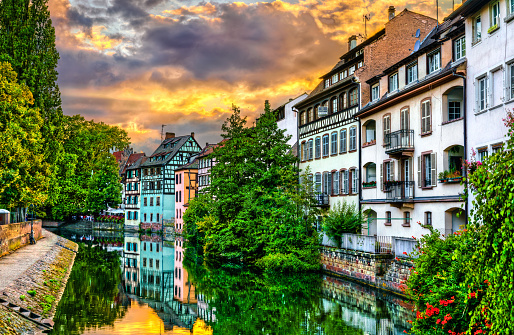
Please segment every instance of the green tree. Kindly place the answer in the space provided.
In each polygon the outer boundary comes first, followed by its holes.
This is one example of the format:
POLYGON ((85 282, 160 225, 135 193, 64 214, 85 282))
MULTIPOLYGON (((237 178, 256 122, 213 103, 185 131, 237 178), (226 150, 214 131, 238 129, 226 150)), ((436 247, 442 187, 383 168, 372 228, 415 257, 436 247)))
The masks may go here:
POLYGON ((0 66, 0 202, 10 208, 15 208, 18 215, 17 221, 25 218, 23 210, 31 204, 40 205, 47 199, 45 191, 48 186, 47 170, 49 166, 43 160, 42 150, 43 142, 40 132, 43 122, 38 109, 31 106, 33 102, 32 94, 26 85, 18 83, 16 74, 8 63, 2 62, 0 66))
POLYGON ((259 266, 266 269, 311 270, 319 268, 319 258, 317 234, 314 228, 315 217, 309 206, 312 200, 305 188, 298 183, 297 158, 290 154, 291 147, 287 143, 288 138, 277 126, 275 117, 266 103, 265 110, 254 127, 246 128, 246 118, 242 118, 238 108, 234 106, 232 115, 222 126, 224 141, 211 153, 217 164, 211 168, 211 184, 207 189, 207 193, 211 200, 206 207, 208 212, 197 224, 197 230, 205 234, 203 249, 207 258, 222 258, 259 266))
POLYGON ((341 238, 344 233, 351 233, 355 234, 360 233, 365 221, 363 213, 359 211, 356 204, 344 201, 336 204, 334 208, 329 210, 327 214, 323 218, 323 230, 331 240, 339 246, 341 245, 341 238))

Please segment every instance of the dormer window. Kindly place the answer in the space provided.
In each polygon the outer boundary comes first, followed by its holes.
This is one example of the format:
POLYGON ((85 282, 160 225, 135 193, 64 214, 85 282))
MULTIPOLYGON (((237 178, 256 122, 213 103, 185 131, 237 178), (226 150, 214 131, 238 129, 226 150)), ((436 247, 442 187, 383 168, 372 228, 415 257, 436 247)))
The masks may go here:
POLYGON ((354 65, 350 67, 349 70, 349 75, 353 75, 355 71, 355 65, 354 65))
POLYGON ((417 62, 416 62, 407 66, 407 79, 406 77, 407 84, 413 83, 413 82, 417 81, 418 77, 418 67, 417 62))
POLYGON ((389 92, 393 92, 397 90, 398 90, 398 74, 397 72, 389 76, 389 92))
POLYGON ((371 101, 375 101, 379 99, 380 97, 380 88, 379 83, 375 83, 377 84, 372 85, 371 90, 371 101))
POLYGON ((462 36, 454 41, 454 60, 456 61, 465 57, 466 55, 465 40, 465 36, 462 36))
POLYGON ((325 79, 325 88, 328 88, 330 85, 330 79, 325 79))
POLYGON ((432 53, 427 56, 428 60, 428 73, 430 74, 440 69, 440 50, 438 50, 432 53))
POLYGON ((348 71, 346 68, 345 70, 341 72, 341 79, 343 79, 347 77, 348 77, 348 71))
POLYGON ((332 77, 332 84, 334 84, 338 82, 339 78, 338 79, 338 74, 334 74, 332 77))

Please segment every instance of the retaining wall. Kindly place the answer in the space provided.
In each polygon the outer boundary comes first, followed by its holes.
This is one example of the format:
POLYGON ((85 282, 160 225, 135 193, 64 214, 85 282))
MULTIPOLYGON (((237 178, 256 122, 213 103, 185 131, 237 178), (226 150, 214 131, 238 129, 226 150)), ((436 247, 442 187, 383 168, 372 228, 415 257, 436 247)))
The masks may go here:
MULTIPOLYGON (((31 230, 31 222, 23 222, 19 223, 13 223, 6 225, 0 225, 0 257, 1 257, 29 243, 29 241, 31 230)), ((41 238, 42 222, 41 220, 34 220, 33 223, 34 238, 37 240, 41 238)))

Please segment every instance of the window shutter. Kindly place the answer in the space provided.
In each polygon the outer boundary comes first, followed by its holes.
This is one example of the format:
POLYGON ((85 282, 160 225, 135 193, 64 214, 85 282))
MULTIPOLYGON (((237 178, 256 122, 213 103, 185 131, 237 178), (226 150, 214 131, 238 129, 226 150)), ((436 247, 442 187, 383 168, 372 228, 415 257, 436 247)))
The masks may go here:
POLYGON ((382 163, 380 165, 380 188, 383 192, 384 189, 383 184, 383 169, 384 167, 382 163))
POLYGON ((357 195, 359 192, 360 179, 359 170, 357 167, 354 171, 355 175, 355 180, 356 178, 355 185, 355 190, 354 190, 357 195))
POLYGON ((407 161, 409 161, 409 167, 410 171, 409 176, 409 181, 414 181, 414 177, 413 172, 414 168, 413 163, 413 159, 411 158, 407 161))
POLYGON ((394 160, 393 160, 389 163, 391 164, 390 168, 391 174, 390 178, 392 178, 389 180, 393 181, 395 180, 394 166, 395 168, 394 160))
POLYGON ((431 157, 432 164, 431 169, 431 186, 437 186, 437 162, 436 157, 437 159, 437 154, 432 152, 431 157))
POLYGON ((327 193, 328 195, 332 195, 332 173, 328 173, 327 176, 328 181, 327 186, 328 186, 327 193))
POLYGON ((427 104, 427 108, 426 113, 428 119, 427 120, 427 132, 431 132, 432 130, 432 119, 431 106, 431 102, 430 100, 427 104))
POLYGON ((421 171, 422 167, 421 161, 422 162, 421 156, 418 156, 417 162, 418 174, 418 187, 421 188, 422 186, 421 179, 422 175, 421 171))
POLYGON ((486 79, 487 87, 487 96, 486 107, 488 108, 493 105, 491 103, 493 99, 492 98, 492 93, 493 95, 491 81, 491 76, 487 75, 486 79))

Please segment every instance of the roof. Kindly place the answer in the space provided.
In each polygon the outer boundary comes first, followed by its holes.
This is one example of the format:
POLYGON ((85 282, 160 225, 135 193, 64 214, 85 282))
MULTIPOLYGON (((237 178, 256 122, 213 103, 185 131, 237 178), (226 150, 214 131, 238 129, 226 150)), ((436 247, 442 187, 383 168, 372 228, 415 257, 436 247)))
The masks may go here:
POLYGON ((277 107, 272 110, 275 111, 279 109, 280 108, 284 107, 289 103, 290 103, 295 100, 303 96, 303 95, 307 95, 308 97, 308 93, 305 92, 303 93, 298 96, 294 98, 289 99, 288 101, 277 107))
POLYGON ((167 163, 177 154, 185 143, 191 138, 196 142, 196 140, 190 135, 185 135, 166 139, 165 139, 146 161, 141 165, 145 167, 165 165, 167 163), (163 157, 161 156, 168 157, 161 160, 155 161, 151 161, 150 158, 157 157, 163 157))
POLYGON ((198 169, 199 164, 198 163, 197 159, 195 159, 191 162, 186 164, 175 169, 175 172, 181 170, 185 170, 198 169))
POLYGON ((467 0, 458 8, 453 12, 446 18, 445 17, 444 21, 451 20, 460 16, 467 17, 471 15, 472 15, 478 11, 484 6, 490 2, 490 0, 484 1, 486 0, 467 0))
POLYGON ((207 144, 205 148, 198 154, 197 158, 201 158, 207 156, 213 152, 215 148, 221 145, 225 142, 229 140, 227 139, 223 139, 223 140, 216 144, 207 144))
POLYGON ((123 172, 124 173, 128 170, 133 170, 139 168, 144 161, 146 161, 146 157, 145 153, 136 153, 130 155, 125 164, 125 166, 123 172))
POLYGON ((113 152, 113 154, 115 157, 118 163, 119 162, 120 162, 122 158, 123 152, 124 151, 115 151, 117 152, 113 152))

